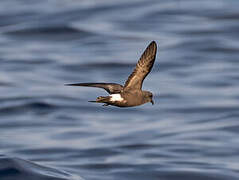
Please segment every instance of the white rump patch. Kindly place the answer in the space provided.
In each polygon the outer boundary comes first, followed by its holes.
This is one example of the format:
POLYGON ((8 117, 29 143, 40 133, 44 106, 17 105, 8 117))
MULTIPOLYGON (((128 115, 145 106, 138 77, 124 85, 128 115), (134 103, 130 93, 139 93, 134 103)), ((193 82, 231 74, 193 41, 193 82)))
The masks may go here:
POLYGON ((114 94, 110 95, 110 98, 111 96, 110 101, 123 101, 124 100, 121 96, 120 94, 114 94))

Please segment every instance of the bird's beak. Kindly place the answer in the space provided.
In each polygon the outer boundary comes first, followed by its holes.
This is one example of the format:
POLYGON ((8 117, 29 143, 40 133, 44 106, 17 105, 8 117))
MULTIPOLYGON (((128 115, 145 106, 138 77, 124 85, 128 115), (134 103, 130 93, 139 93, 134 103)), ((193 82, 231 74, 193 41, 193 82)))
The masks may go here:
POLYGON ((154 105, 154 101, 152 99, 151 101, 152 105, 154 105))

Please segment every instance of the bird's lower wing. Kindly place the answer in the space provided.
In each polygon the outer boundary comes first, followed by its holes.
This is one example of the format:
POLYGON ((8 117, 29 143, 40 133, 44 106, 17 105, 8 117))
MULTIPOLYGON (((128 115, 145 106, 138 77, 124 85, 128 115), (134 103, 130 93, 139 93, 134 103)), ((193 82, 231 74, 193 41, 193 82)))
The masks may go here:
POLYGON ((68 86, 80 86, 91 87, 102 88, 104 89, 110 94, 120 93, 123 88, 123 86, 119 84, 113 83, 75 83, 73 84, 65 84, 68 86))

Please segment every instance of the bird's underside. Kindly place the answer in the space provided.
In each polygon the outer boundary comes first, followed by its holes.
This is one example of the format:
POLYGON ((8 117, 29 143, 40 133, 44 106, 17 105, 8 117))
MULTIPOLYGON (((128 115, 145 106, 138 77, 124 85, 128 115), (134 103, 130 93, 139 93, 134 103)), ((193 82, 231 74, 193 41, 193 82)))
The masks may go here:
POLYGON ((152 94, 151 92, 141 90, 143 82, 146 76, 148 75, 152 68, 155 60, 157 50, 157 46, 155 42, 154 41, 149 44, 149 45, 144 52, 140 58, 134 70, 128 78, 123 87, 122 85, 115 83, 81 83, 67 84, 65 85, 72 86, 78 86, 93 87, 105 89, 109 94, 109 96, 102 96, 98 97, 95 101, 88 101, 91 102, 100 103, 104 103, 104 105, 102 106, 114 105, 112 106, 125 107, 137 106, 148 102, 152 102, 153 105, 152 94))

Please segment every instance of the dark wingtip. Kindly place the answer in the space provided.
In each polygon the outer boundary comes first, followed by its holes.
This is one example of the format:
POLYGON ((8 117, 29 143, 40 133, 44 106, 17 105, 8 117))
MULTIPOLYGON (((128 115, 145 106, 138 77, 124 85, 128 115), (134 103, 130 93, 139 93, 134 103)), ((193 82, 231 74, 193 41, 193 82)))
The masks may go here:
POLYGON ((79 86, 79 84, 64 84, 64 86, 79 86))
POLYGON ((153 52, 151 52, 156 54, 157 49, 157 45, 155 41, 151 41, 151 43, 150 43, 145 51, 148 49, 153 50, 153 52))
POLYGON ((97 103, 97 101, 89 101, 87 102, 97 103))
POLYGON ((152 46, 151 45, 156 47, 157 49, 157 43, 155 41, 151 41, 150 45, 148 46, 152 46))

